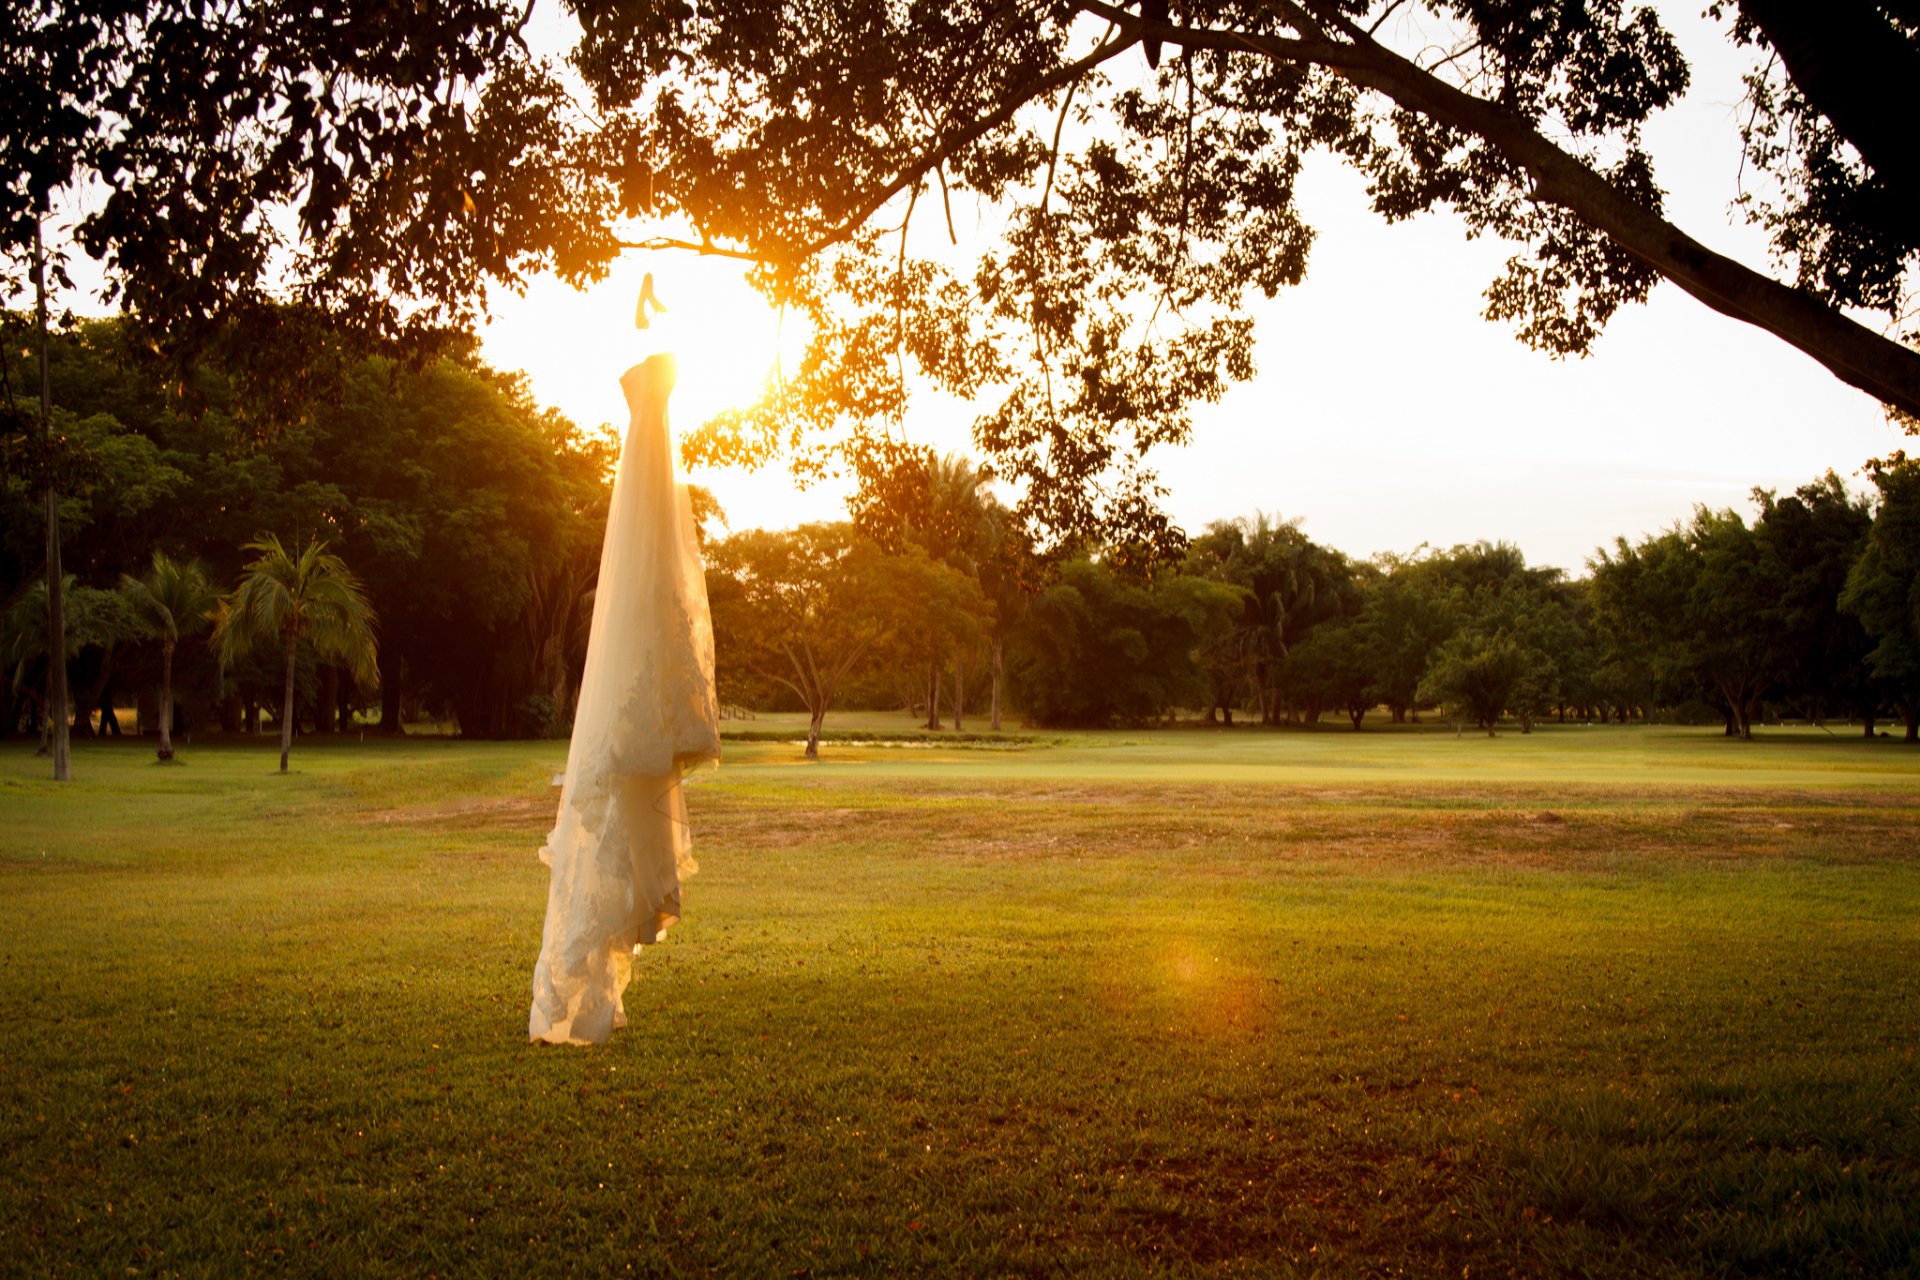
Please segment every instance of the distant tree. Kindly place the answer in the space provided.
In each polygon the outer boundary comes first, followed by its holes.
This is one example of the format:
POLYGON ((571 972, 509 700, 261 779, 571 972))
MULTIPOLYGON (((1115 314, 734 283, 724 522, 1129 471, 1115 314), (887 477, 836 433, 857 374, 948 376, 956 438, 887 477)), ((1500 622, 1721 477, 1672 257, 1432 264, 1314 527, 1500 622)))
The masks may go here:
POLYGON ((95 677, 90 686, 70 681, 67 688, 84 690, 65 708, 53 706, 52 664, 48 654, 48 597, 45 583, 37 578, 27 585, 8 610, 5 631, 5 653, 14 699, 24 696, 41 733, 43 754, 49 749, 54 716, 87 718, 97 705, 99 694, 111 675, 114 649, 141 634, 141 626, 123 597, 116 591, 80 586, 69 573, 63 581, 66 616, 64 663, 69 667, 88 665, 75 661, 91 654, 95 677))
POLYGON ((1920 462, 1899 454, 1871 468, 1880 499, 1862 552, 1850 572, 1839 602, 1841 610, 1859 619, 1873 645, 1868 655, 1869 671, 1904 719, 1906 741, 1920 741, 1920 462))
POLYGON ((1705 696, 1693 649, 1692 593, 1701 565, 1684 529, 1677 526, 1632 544, 1620 537, 1611 551, 1600 550, 1592 561, 1589 590, 1597 647, 1596 684, 1614 704, 1617 719, 1625 721, 1635 707, 1645 715, 1658 705, 1672 705, 1705 696))
POLYGON ((1009 663, 1017 699, 1037 724, 1095 725, 1160 717, 1173 707, 1200 703, 1209 687, 1194 654, 1206 636, 1231 625, 1242 595, 1229 585, 1189 575, 1169 575, 1147 583, 1131 580, 1099 562, 1082 559, 1062 564, 1057 580, 1037 595, 1010 648, 1009 663))
POLYGON ((1360 607, 1351 569, 1342 554, 1315 543, 1300 530, 1298 521, 1281 521, 1259 512, 1254 517, 1215 522, 1191 544, 1183 567, 1187 573, 1200 574, 1239 589, 1241 608, 1231 636, 1213 637, 1207 643, 1207 658, 1216 701, 1233 686, 1232 671, 1236 664, 1245 670, 1264 723, 1279 723, 1283 708, 1279 676, 1290 647, 1323 622, 1349 614, 1360 607))
POLYGON ((850 678, 888 641, 916 621, 923 593, 939 590, 961 575, 922 556, 909 566, 903 557, 891 557, 845 522, 807 524, 790 531, 741 530, 707 549, 708 595, 715 629, 717 674, 724 686, 742 673, 792 691, 809 715, 806 756, 817 759, 822 724, 850 678))
POLYGON ((256 646, 277 646, 283 658, 284 686, 280 726, 281 736, 280 773, 287 773, 294 721, 296 660, 302 640, 310 644, 318 657, 344 663, 369 685, 377 678, 377 649, 373 629, 376 619, 349 567, 316 538, 295 554, 288 551, 276 535, 265 533, 246 546, 257 553, 218 618, 215 638, 224 663, 231 664, 256 646))
POLYGON ((553 732, 567 719, 575 677, 571 622, 598 566, 612 444, 578 435, 568 420, 534 405, 521 377, 490 371, 469 353, 414 369, 372 356, 348 368, 339 402, 318 408, 307 426, 283 433, 280 445, 282 510, 272 518, 319 530, 352 565, 380 619, 387 677, 381 687, 383 730, 398 732, 401 701, 409 689, 442 702, 471 737, 553 732), (541 630, 528 611, 544 612, 547 631, 541 630))
POLYGON ((1393 723, 1401 723, 1419 707, 1419 686, 1435 649, 1449 636, 1453 623, 1446 610, 1446 597, 1432 575, 1421 570, 1417 559, 1384 557, 1375 562, 1380 574, 1365 590, 1353 638, 1379 700, 1387 706, 1393 723))
POLYGON ((174 657, 178 642, 209 627, 219 596, 198 561, 177 561, 155 550, 148 573, 140 577, 122 575, 121 589, 136 618, 159 644, 161 656, 158 758, 172 760, 173 682, 174 657))
POLYGON ((1685 533, 1697 570, 1686 605, 1693 662, 1731 715, 1731 730, 1744 740, 1752 740, 1752 722, 1763 698, 1777 683, 1781 666, 1780 632, 1771 605, 1780 599, 1786 585, 1781 565, 1767 554, 1752 528, 1733 510, 1714 511, 1699 506, 1685 533))
POLYGON ((1838 604, 1851 570, 1864 550, 1873 516, 1866 499, 1849 494, 1839 477, 1831 473, 1784 496, 1760 489, 1753 494, 1758 511, 1752 528, 1779 592, 1759 604, 1772 629, 1778 664, 1778 692, 1797 703, 1805 716, 1816 721, 1843 707, 1859 710, 1870 736, 1879 692, 1873 688, 1866 661, 1871 644, 1859 619, 1842 611, 1838 604))
POLYGON ((1580 662, 1586 640, 1572 606, 1576 593, 1566 585, 1558 568, 1528 566, 1519 550, 1509 544, 1481 542, 1425 558, 1406 569, 1411 576, 1426 579, 1435 591, 1445 591, 1443 611, 1453 632, 1434 652, 1419 685, 1419 697, 1443 703, 1454 718, 1468 720, 1492 732, 1502 715, 1511 714, 1524 733, 1562 701, 1562 674, 1580 662))
POLYGON ((955 728, 964 728, 965 671, 993 634, 994 610, 974 575, 911 546, 899 555, 888 557, 883 566, 892 590, 901 593, 898 625, 882 651, 891 650, 894 661, 921 661, 929 670, 927 728, 941 728, 938 712, 941 686, 940 672, 950 666, 954 676, 951 703, 955 728))
MULTIPOLYGON (((996 603, 1019 583, 1008 578, 1007 514, 987 488, 992 473, 960 453, 940 454, 929 448, 897 446, 861 455, 864 483, 849 502, 857 529, 893 555, 915 549, 974 578, 996 603)), ((926 728, 941 728, 942 672, 948 662, 952 663, 956 728, 964 715, 964 671, 979 645, 991 643, 997 658, 1003 632, 997 621, 962 643, 949 643, 949 631, 937 624, 931 600, 929 618, 916 630, 929 646, 919 659, 925 669, 926 728)), ((999 677, 994 674, 993 703, 999 703, 999 677)))
POLYGON ((1441 705, 1451 718, 1480 726, 1491 737, 1496 736, 1496 726, 1529 672, 1528 657, 1510 636, 1462 629, 1440 646, 1420 686, 1420 698, 1441 705))
POLYGON ((1301 700, 1308 709, 1306 720, 1313 723, 1322 708, 1337 708, 1347 715, 1355 731, 1360 731, 1365 714, 1379 704, 1364 653, 1358 641, 1358 625, 1353 619, 1340 619, 1319 626, 1290 651, 1281 677, 1293 696, 1301 700))

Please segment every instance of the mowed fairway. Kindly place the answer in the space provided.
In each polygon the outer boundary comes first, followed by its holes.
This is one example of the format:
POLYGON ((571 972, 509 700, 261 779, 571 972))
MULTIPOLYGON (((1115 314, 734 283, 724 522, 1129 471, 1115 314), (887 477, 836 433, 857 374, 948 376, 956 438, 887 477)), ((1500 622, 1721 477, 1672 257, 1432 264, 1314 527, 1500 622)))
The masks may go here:
MULTIPOLYGON (((377 1275, 1894 1274, 1920 1268, 1920 749, 1785 729, 1743 745, 1702 730, 1556 728, 1493 740, 1441 731, 1172 731, 1077 735, 1006 746, 828 744, 818 765, 787 743, 741 743, 689 792, 701 872, 686 885, 687 920, 639 964, 627 1029, 598 1049, 529 1046, 523 1032, 547 874, 535 858, 565 744, 299 743, 284 779, 273 746, 186 746, 170 768, 137 744, 77 747, 74 784, 57 789, 27 745, 0 749, 0 1273, 377 1275)), ((837 721, 892 733, 904 718, 837 721)))

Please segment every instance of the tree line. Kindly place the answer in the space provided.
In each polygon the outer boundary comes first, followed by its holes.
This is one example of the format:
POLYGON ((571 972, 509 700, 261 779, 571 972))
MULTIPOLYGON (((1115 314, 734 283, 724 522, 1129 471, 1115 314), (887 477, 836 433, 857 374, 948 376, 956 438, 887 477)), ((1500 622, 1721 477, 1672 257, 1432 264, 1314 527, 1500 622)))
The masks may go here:
MULTIPOLYGON (((334 733, 360 716, 391 732, 423 714, 456 721, 465 733, 487 736, 552 734, 568 720, 583 655, 615 443, 534 404, 521 379, 486 368, 471 348, 418 365, 338 347, 318 366, 264 394, 210 358, 184 379, 165 378, 120 320, 83 321, 54 340, 51 365, 64 560, 69 582, 67 652, 75 733, 119 733, 113 707, 139 703, 143 722, 158 724, 162 665, 173 664, 180 722, 189 730, 257 731, 264 707, 308 731, 334 733), (268 560, 315 569, 314 549, 336 563, 378 628, 378 675, 356 647, 331 645, 324 625, 297 635, 290 666, 284 643, 207 645, 219 607, 268 560), (165 624, 130 582, 156 587, 183 574, 204 583, 208 599, 165 624)), ((9 433, 0 498, 0 648, 5 660, 5 731, 31 731, 49 722, 44 534, 31 431, 9 433)), ((0 318, 10 359, 27 347, 21 316, 0 318)))
MULTIPOLYGON (((1899 455, 1872 465, 1871 500, 1830 474, 1785 495, 1756 490, 1751 512, 1705 510, 1661 533, 1601 550, 1578 579, 1496 543, 1357 559, 1311 540, 1296 523, 1260 515, 1208 525, 1170 559, 1154 547, 1069 542, 1042 555, 971 460, 898 448, 840 522, 705 538, 723 702, 807 711, 813 752, 830 711, 851 707, 905 707, 929 727, 1001 726, 1009 713, 1038 725, 1144 724, 1187 709, 1216 722, 1299 723, 1437 714, 1491 731, 1502 722, 1716 717, 1739 736, 1768 714, 1874 723, 1895 714, 1920 737, 1920 465, 1899 455)), ((395 732, 424 714, 475 736, 548 736, 567 731, 582 669, 615 443, 534 404, 521 380, 486 368, 471 348, 416 365, 340 347, 323 376, 264 397, 208 360, 189 379, 162 382, 119 320, 82 322, 55 341, 52 368, 70 610, 66 660, 76 732, 119 733, 114 707, 137 703, 143 725, 236 731, 335 732, 355 723, 395 732), (295 604, 313 584, 331 613, 295 604)), ((39 491, 25 432, 9 435, 0 496, 0 654, 6 662, 6 732, 36 732, 51 722, 39 491)), ((19 352, 23 322, 9 315, 3 338, 19 352)), ((696 490, 704 538, 718 510, 696 490)))
POLYGON ((1040 566, 964 460, 935 460, 896 488, 920 500, 921 518, 856 519, 783 532, 740 532, 710 547, 709 569, 723 696, 749 703, 786 702, 810 712, 809 752, 833 706, 903 705, 933 727, 982 713, 999 729, 1003 698, 1036 725, 1085 726, 1154 722, 1190 710, 1215 723, 1310 724, 1341 716, 1356 730, 1379 709, 1397 723, 1433 712, 1492 734, 1504 722, 1526 733, 1539 721, 1716 720, 1744 739, 1763 716, 1856 720, 1870 736, 1881 718, 1898 715, 1908 741, 1920 740, 1920 465, 1898 455, 1870 467, 1878 500, 1852 494, 1832 472, 1786 495, 1756 489, 1752 514, 1705 508, 1665 531, 1598 551, 1583 578, 1528 563, 1515 546, 1489 542, 1359 560, 1312 541, 1296 523, 1260 515, 1210 524, 1175 562, 1149 562, 1121 548, 1086 550, 1040 566))

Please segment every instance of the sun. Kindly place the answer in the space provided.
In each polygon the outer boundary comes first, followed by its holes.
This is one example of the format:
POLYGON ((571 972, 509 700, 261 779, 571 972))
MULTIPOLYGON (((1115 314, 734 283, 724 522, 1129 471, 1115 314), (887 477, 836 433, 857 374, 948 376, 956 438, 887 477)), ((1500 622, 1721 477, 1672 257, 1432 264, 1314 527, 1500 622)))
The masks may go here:
MULTIPOLYGON (((746 282, 748 264, 730 259, 666 252, 628 255, 599 283, 578 291, 550 277, 534 280, 523 295, 492 298, 493 318, 483 331, 483 354, 498 368, 525 371, 535 399, 558 409, 586 430, 607 422, 622 431, 628 419, 618 379, 627 368, 659 350, 673 352, 679 369, 669 414, 677 436, 727 409, 751 404, 782 359, 792 368, 807 338, 804 317, 780 317, 746 282), (644 331, 635 328, 634 313, 645 274, 655 276, 655 294, 667 309, 644 331)), ((734 528, 790 526, 801 521, 843 518, 846 487, 822 483, 802 492, 777 462, 750 473, 738 468, 694 468, 685 477, 714 491, 734 528)))

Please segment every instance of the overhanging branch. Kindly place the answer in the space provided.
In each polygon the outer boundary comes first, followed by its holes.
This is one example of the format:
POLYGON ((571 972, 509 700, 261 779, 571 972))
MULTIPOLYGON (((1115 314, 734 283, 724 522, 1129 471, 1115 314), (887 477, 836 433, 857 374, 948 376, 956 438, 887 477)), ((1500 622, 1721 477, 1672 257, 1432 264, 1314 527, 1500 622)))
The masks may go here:
POLYGON ((1716 311, 1763 329, 1812 357, 1843 381, 1908 414, 1920 415, 1920 354, 1855 321, 1804 292, 1707 248, 1657 213, 1633 201, 1579 159, 1562 150, 1525 121, 1438 78, 1383 46, 1320 0, 1307 0, 1345 38, 1334 40, 1314 16, 1292 0, 1274 0, 1299 34, 1290 38, 1151 22, 1101 0, 1076 0, 1082 11, 1109 19, 1131 41, 1150 35, 1189 48, 1245 53, 1327 67, 1360 87, 1381 93, 1401 107, 1485 140, 1528 172, 1535 182, 1534 199, 1559 205, 1604 234, 1626 252, 1716 311))

